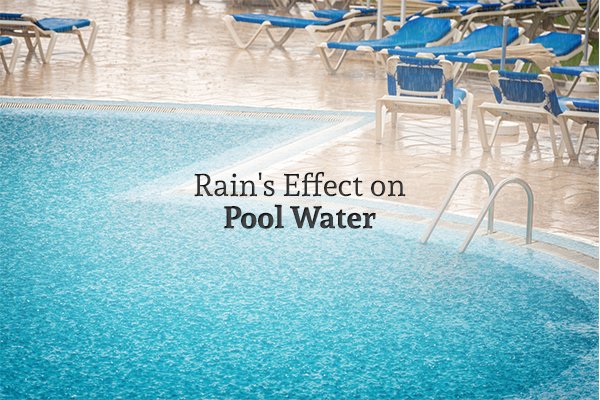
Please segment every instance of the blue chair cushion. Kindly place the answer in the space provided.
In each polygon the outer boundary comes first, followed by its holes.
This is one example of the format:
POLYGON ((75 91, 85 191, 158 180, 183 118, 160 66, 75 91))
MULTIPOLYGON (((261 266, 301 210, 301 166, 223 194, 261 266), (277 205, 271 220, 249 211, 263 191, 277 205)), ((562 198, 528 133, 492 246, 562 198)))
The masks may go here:
POLYGON ((348 12, 348 10, 330 9, 326 9, 322 10, 313 10, 312 13, 316 18, 333 19, 340 19, 344 17, 348 12))
POLYGON ((594 112, 599 112, 599 104, 598 99, 580 98, 575 98, 563 96, 559 96, 558 99, 560 107, 562 112, 569 111, 569 109, 566 105, 567 102, 572 102, 575 107, 576 107, 577 111, 594 112))
POLYGON ((3 20, 21 20, 23 14, 13 13, 0 13, 0 19, 3 20))
POLYGON ((12 39, 8 37, 2 36, 0 36, 0 46, 3 46, 12 43, 12 39))
POLYGON ((592 72, 599 73, 599 65, 581 65, 579 66, 552 66, 549 70, 553 73, 562 74, 572 76, 579 76, 583 72, 592 72))
POLYGON ((582 35, 559 32, 550 32, 550 33, 536 37, 530 42, 541 44, 555 55, 559 57, 569 54, 582 44, 582 35))
POLYGON ((428 43, 439 40, 449 33, 451 29, 450 19, 419 17, 408 21, 397 31, 391 35, 381 39, 349 42, 328 42, 326 47, 338 49, 353 50, 360 46, 368 46, 377 51, 387 48, 402 47, 402 48, 419 47, 424 46, 428 43))
POLYGON ((467 91, 463 89, 458 88, 454 88, 453 95, 453 103, 456 109, 457 108, 462 104, 467 95, 467 91))
MULTIPOLYGON (((502 34, 503 28, 500 26, 493 26, 489 25, 476 30, 459 42, 444 46, 423 47, 406 49, 389 49, 387 54, 394 55, 415 55, 418 53, 430 53, 436 56, 443 55, 449 55, 468 54, 483 51, 502 46, 502 34)), ((519 34, 518 28, 513 27, 509 27, 507 42, 510 44, 518 38, 519 34)))
POLYGON ((44 18, 37 21, 37 26, 44 30, 50 30, 56 32, 68 32, 73 30, 76 28, 81 28, 89 26, 91 23, 91 21, 87 19, 80 19, 58 18, 44 18))
MULTIPOLYGON (((335 20, 339 20, 343 19, 345 15, 349 12, 349 10, 331 9, 325 9, 321 10, 313 10, 312 13, 316 18, 322 18, 335 20)), ((376 13, 377 9, 375 8, 358 7, 353 9, 353 11, 357 11, 361 12, 355 16, 366 16, 371 15, 376 13)))

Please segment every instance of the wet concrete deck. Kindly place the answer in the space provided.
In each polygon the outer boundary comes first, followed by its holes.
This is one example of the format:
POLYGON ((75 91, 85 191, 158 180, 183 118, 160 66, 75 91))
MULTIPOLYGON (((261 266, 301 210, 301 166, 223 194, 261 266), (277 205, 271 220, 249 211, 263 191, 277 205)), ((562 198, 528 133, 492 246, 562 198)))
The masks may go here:
MULTIPOLYGON (((307 32, 296 32, 283 49, 275 48, 264 36, 249 51, 236 48, 221 19, 224 14, 233 12, 266 11, 259 8, 234 8, 230 3, 205 0, 193 5, 181 0, 131 0, 124 2, 89 1, 76 3, 60 1, 44 4, 31 0, 19 2, 0 0, 0 9, 38 16, 90 17, 97 20, 100 29, 93 56, 83 59, 76 37, 61 35, 51 65, 42 65, 37 58, 27 58, 23 51, 13 76, 0 73, 0 95, 7 96, 133 100, 313 109, 374 111, 375 100, 386 92, 386 84, 382 68, 375 66, 368 58, 352 57, 336 75, 325 72, 307 32)), ((489 153, 483 153, 477 138, 477 123, 473 118, 470 137, 453 152, 449 145, 449 119, 405 114, 401 117, 395 133, 388 124, 384 141, 380 145, 375 143, 373 130, 310 151, 301 158, 279 165, 271 172, 292 171, 296 172, 322 170, 331 178, 403 179, 407 195, 399 202, 437 208, 457 176, 469 168, 483 168, 497 180, 516 174, 530 183, 535 194, 535 227, 598 243, 598 144, 595 138, 589 138, 578 163, 554 159, 545 127, 540 130, 538 143, 529 151, 525 150, 527 136, 523 129, 519 138, 506 138, 489 153)), ((486 186, 476 178, 467 181, 449 210, 475 216, 485 196, 486 186)), ((497 219, 523 224, 525 219, 525 197, 516 189, 509 189, 501 196, 497 205, 497 219)), ((460 84, 475 94, 476 103, 493 99, 484 76, 470 74, 460 84)), ((250 30, 242 28, 240 32, 250 34, 250 30)))

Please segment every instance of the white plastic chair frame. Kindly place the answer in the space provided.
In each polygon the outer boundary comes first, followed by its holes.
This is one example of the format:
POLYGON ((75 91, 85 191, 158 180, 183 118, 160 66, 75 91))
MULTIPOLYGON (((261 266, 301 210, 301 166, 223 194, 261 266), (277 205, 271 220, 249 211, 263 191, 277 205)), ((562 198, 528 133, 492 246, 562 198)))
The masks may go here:
MULTIPOLYGON (((579 82, 582 80, 591 80, 598 88, 599 84, 599 74, 594 72, 583 72, 575 77, 571 84, 569 86, 567 91, 566 96, 570 96, 579 82)), ((549 69, 547 69, 543 72, 551 73, 549 69)), ((569 80, 565 79, 567 82, 569 80)))
MULTIPOLYGON (((469 122, 471 115, 473 104, 473 95, 468 92, 464 103, 457 108, 443 97, 443 88, 436 92, 427 93, 427 97, 416 97, 425 95, 421 92, 414 92, 397 88, 399 92, 397 95, 386 95, 380 98, 376 102, 376 142, 380 143, 383 138, 387 111, 391 112, 391 126, 396 129, 397 119, 398 112, 413 113, 421 113, 445 116, 449 116, 451 121, 451 150, 456 149, 457 142, 458 120, 457 110, 462 114, 464 135, 468 138, 469 132, 469 122), (466 105, 466 110, 461 109, 466 105)), ((444 60, 440 60, 439 64, 443 70, 443 75, 446 80, 453 79, 453 66, 451 62, 444 60)), ((399 56, 393 56, 388 59, 386 67, 388 73, 395 74, 396 66, 399 61, 399 56)))
MULTIPOLYGON (((341 53, 335 62, 333 60, 336 49, 329 49, 327 46, 327 42, 322 42, 317 46, 317 50, 324 65, 327 71, 332 74, 336 73, 345 59, 349 51, 350 50, 341 50, 341 53)), ((450 20, 451 28, 445 36, 436 41, 425 44, 426 47, 446 45, 446 44, 451 43, 458 33, 456 29, 457 22, 454 20, 450 20)), ((364 46, 358 46, 354 51, 358 53, 369 54, 374 64, 377 65, 379 60, 385 66, 385 55, 375 51, 372 47, 366 45, 364 46)))
MULTIPOLYGON (((504 99, 501 104, 485 102, 479 106, 477 111, 478 129, 478 134, 483 151, 489 152, 495 141, 502 122, 507 121, 520 122, 525 123, 528 135, 531 140, 537 140, 537 132, 533 126, 534 122, 540 124, 545 123, 548 125, 553 153, 555 158, 560 158, 564 152, 563 145, 566 147, 568 154, 571 159, 577 159, 573 145, 568 133, 563 132, 560 148, 556 142, 556 136, 554 128, 554 123, 559 123, 558 118, 544 108, 548 102, 548 98, 546 95, 544 99, 541 103, 529 103, 515 102, 504 99), (487 130, 484 117, 486 112, 490 114, 496 118, 491 135, 489 137, 487 130)), ((539 75, 539 79, 543 86, 544 93, 550 93, 555 90, 551 77, 544 75, 539 75)), ((496 87, 500 87, 500 76, 498 71, 490 71, 489 77, 491 84, 496 87)))
POLYGON ((559 125, 563 134, 567 138, 564 142, 569 141, 573 148, 572 140, 570 136, 569 121, 573 121, 582 125, 579 135, 576 147, 574 150, 575 155, 577 159, 581 151, 586 131, 591 128, 595 131, 596 139, 599 139, 599 115, 597 112, 585 111, 580 111, 574 106, 572 102, 566 102, 566 105, 569 110, 562 113, 558 118, 559 125))
POLYGON ((569 25, 569 32, 571 33, 575 31, 583 14, 584 10, 574 1, 567 4, 552 6, 542 8, 542 13, 538 15, 533 19, 529 30, 534 34, 541 25, 543 30, 548 30, 555 27, 554 22, 556 18, 563 17, 568 20, 570 20, 569 25))
POLYGON ((9 61, 4 53, 4 46, 0 47, 0 58, 5 71, 8 74, 12 74, 14 71, 17 59, 19 54, 20 48, 20 42, 14 38, 12 41, 13 50, 9 61))
POLYGON ((90 20, 90 26, 80 29, 74 27, 71 31, 57 32, 50 30, 42 30, 36 23, 36 19, 22 14, 21 20, 0 20, 0 35, 4 35, 16 37, 23 37, 30 54, 34 54, 37 48, 39 55, 43 63, 47 64, 51 60, 56 42, 59 34, 76 34, 85 57, 91 54, 96 40, 98 26, 94 20, 90 20), (87 28, 91 29, 87 42, 87 44, 83 36, 82 30, 88 30, 87 28), (45 51, 42 45, 42 38, 50 38, 45 51))
MULTIPOLYGON (((320 34, 329 34, 325 41, 343 41, 347 36, 350 28, 371 23, 376 19, 376 15, 364 15, 358 10, 351 10, 346 14, 342 20, 331 24, 323 25, 308 25, 304 30, 308 32, 315 45, 319 45, 323 40, 320 34)), ((265 32, 273 44, 277 47, 282 47, 287 41, 297 28, 291 28, 275 26, 269 21, 263 21, 247 41, 244 42, 240 37, 235 28, 236 20, 232 15, 226 15, 222 18, 226 27, 237 46, 242 49, 246 49, 251 46, 262 32, 265 32), (275 37, 270 31, 284 31, 279 37, 275 37)))
MULTIPOLYGON (((510 3, 501 6, 499 10, 491 11, 477 11, 477 8, 482 6, 473 6, 473 11, 462 16, 459 22, 459 30, 462 34, 456 39, 459 40, 479 26, 483 23, 488 24, 493 24, 502 25, 502 20, 504 16, 511 18, 511 25, 516 27, 519 25, 515 22, 527 19, 534 19, 543 14, 543 11, 539 8, 521 8, 513 9, 514 5, 510 3)), ((532 32, 528 29, 525 33, 526 37, 532 35, 536 32, 532 32)))

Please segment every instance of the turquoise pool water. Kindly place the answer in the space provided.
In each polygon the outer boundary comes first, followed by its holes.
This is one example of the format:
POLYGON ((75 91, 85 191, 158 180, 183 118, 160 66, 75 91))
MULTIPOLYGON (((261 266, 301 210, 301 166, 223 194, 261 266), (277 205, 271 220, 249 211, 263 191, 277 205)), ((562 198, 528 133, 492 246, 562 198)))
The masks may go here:
MULTIPOLYGON (((593 272, 556 259, 480 237, 465 255, 455 250, 462 238, 441 230, 426 247, 417 243, 420 225, 381 220, 375 230, 355 232, 287 229, 278 231, 221 229, 222 205, 180 195, 157 199, 149 195, 130 196, 133 190, 168 174, 175 183, 192 179, 196 168, 220 168, 259 150, 329 125, 322 121, 146 113, 0 109, 2 146, 0 151, 1 207, 0 394, 2 398, 140 398, 505 398, 595 398, 598 388, 598 278, 593 272)), ((259 210, 265 206, 251 202, 247 207, 259 210)))

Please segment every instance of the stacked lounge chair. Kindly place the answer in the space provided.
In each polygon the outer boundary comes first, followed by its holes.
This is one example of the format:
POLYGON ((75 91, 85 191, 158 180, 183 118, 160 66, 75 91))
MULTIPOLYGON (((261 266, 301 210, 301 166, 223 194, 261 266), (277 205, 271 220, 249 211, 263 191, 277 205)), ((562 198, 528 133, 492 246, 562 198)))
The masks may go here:
POLYGON ((326 68, 330 72, 334 72, 338 70, 349 51, 353 51, 373 54, 384 49, 393 48, 405 48, 442 45, 451 41, 455 31, 456 21, 445 19, 418 16, 409 20, 399 29, 394 33, 382 39, 367 40, 348 42, 325 42, 320 44, 317 49, 326 68), (337 50, 341 51, 336 63, 332 65, 332 60, 333 54, 327 52, 337 50))
MULTIPOLYGON (((425 54, 435 57, 449 55, 465 55, 483 51, 502 46, 502 26, 485 25, 477 29, 460 41, 444 46, 440 46, 422 47, 406 49, 397 48, 391 49, 383 49, 381 53, 389 55, 414 56, 425 54)), ((509 27, 507 41, 508 45, 517 43, 523 31, 521 28, 509 27)))

